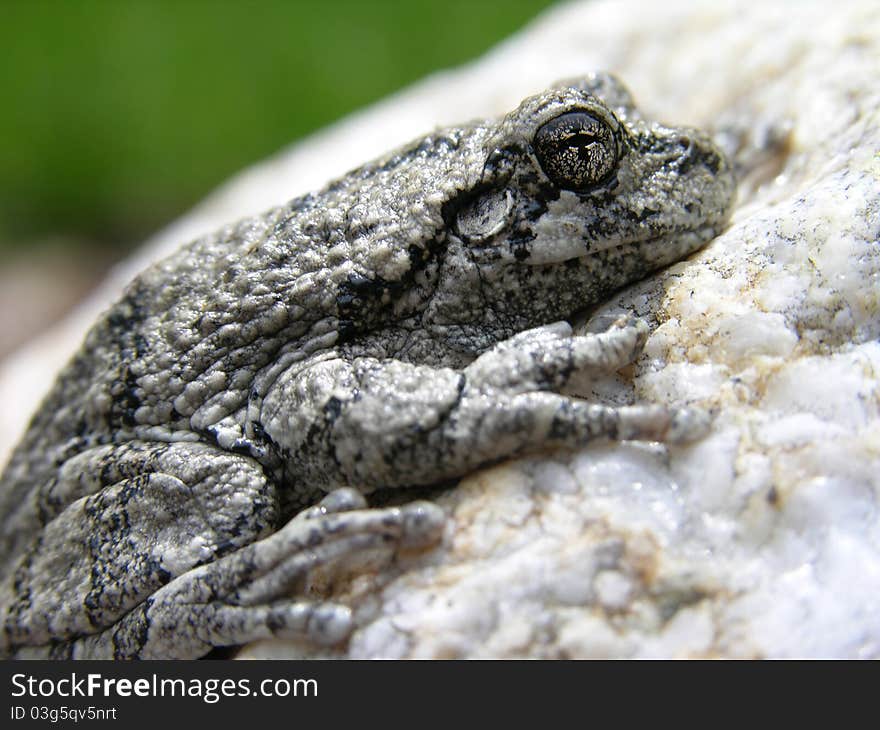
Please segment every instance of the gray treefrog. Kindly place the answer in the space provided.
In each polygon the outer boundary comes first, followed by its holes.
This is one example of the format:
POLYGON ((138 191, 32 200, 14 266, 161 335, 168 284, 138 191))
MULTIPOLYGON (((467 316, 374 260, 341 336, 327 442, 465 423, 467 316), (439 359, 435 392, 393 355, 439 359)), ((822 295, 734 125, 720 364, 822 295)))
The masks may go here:
POLYGON ((642 119, 627 91, 611 76, 600 74, 554 86, 501 118, 436 131, 305 196, 191 242, 138 276, 92 329, 43 402, 3 474, 0 492, 2 654, 20 656, 85 657, 198 657, 215 648, 278 635, 329 644, 345 641, 353 625, 351 608, 311 597, 302 585, 314 569, 341 570, 363 553, 386 544, 426 548, 439 540, 445 514, 428 501, 368 510, 363 496, 373 489, 439 484, 503 459, 553 448, 575 449, 596 438, 680 441, 698 436, 706 423, 696 412, 645 405, 611 408, 561 394, 572 377, 612 372, 637 358, 648 333, 643 322, 624 317, 604 333, 576 337, 565 320, 626 284, 699 249, 725 226, 736 190, 730 164, 708 136, 696 130, 668 127, 642 119))

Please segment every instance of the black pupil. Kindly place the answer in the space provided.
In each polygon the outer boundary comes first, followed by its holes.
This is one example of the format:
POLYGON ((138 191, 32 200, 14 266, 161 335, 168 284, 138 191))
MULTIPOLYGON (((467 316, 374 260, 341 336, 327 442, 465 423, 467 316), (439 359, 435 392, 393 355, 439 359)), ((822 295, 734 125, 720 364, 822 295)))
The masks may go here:
POLYGON ((586 112, 570 112, 559 115, 541 126, 535 134, 534 149, 541 167, 554 184, 561 188, 577 191, 584 191, 604 181, 615 167, 617 160, 616 146, 613 134, 605 122, 586 112))

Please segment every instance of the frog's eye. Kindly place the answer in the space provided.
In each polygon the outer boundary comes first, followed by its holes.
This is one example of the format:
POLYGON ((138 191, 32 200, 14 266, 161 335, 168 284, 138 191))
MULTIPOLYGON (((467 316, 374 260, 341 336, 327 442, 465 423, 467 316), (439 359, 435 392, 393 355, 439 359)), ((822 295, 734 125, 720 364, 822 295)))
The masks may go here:
POLYGON ((543 170, 553 183, 560 188, 582 192, 603 181, 614 169, 618 161, 617 145, 612 131, 606 122, 584 111, 562 113, 544 124, 536 131, 533 142, 534 151, 543 170))

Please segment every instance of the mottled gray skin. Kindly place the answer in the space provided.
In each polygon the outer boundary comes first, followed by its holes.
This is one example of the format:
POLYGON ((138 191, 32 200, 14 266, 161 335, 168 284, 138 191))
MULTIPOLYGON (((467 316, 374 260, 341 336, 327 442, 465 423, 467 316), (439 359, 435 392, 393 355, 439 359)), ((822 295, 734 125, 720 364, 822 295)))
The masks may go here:
POLYGON ((604 334, 574 337, 564 320, 618 288, 697 250, 725 226, 735 187, 728 163, 705 134, 643 121, 625 90, 612 78, 598 74, 531 97, 504 118, 442 130, 348 174, 321 190, 197 240, 135 278, 120 301, 102 316, 46 397, 2 476, 0 607, 3 623, 0 651, 6 655, 70 657, 198 657, 213 648, 273 636, 293 636, 330 644, 343 641, 352 629, 351 609, 306 595, 316 567, 331 577, 351 568, 364 554, 435 544, 443 526, 443 511, 427 502, 370 511, 361 495, 374 489, 441 483, 501 459, 553 448, 576 448, 595 438, 686 440, 700 434, 706 423, 694 412, 650 406, 607 408, 560 395, 572 376, 613 371, 637 358, 647 334, 644 323, 624 318, 604 334), (541 125, 575 110, 604 136, 583 138, 566 153, 590 161, 575 191, 560 188, 558 173, 568 162, 539 157, 534 140, 541 125))

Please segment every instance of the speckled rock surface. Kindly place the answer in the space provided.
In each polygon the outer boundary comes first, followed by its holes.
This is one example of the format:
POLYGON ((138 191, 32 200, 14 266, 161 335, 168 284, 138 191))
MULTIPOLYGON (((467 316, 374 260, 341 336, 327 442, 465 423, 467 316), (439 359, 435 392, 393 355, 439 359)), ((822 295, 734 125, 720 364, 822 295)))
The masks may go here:
MULTIPOLYGON (((9 362, 0 374, 0 399, 15 404, 1 425, 4 448, 50 377, 47 371, 71 350, 95 311, 112 298, 132 270, 193 235, 307 190, 363 160, 434 126, 505 110, 551 81, 595 69, 610 69, 626 81, 647 116, 714 129, 737 161, 741 176, 739 203, 729 230, 698 255, 616 296, 595 315, 600 320, 622 310, 636 311, 652 323, 653 333, 635 368, 584 393, 619 402, 642 400, 701 406, 716 413, 711 435, 691 447, 670 449, 657 445, 596 445, 580 453, 514 462, 477 474, 436 498, 451 516, 442 547, 429 553, 400 556, 392 569, 379 575, 368 570, 341 585, 313 587, 353 603, 360 626, 347 645, 321 656, 381 657, 810 656, 878 657, 880 650, 880 213, 880 8, 868 1, 828 6, 818 3, 705 4, 668 1, 660 7, 636 2, 577 3, 559 7, 470 67, 433 78, 329 130, 239 178, 166 233, 90 302, 67 328, 9 362)), ((266 641, 244 649, 243 656, 317 656, 311 646, 266 641)))

